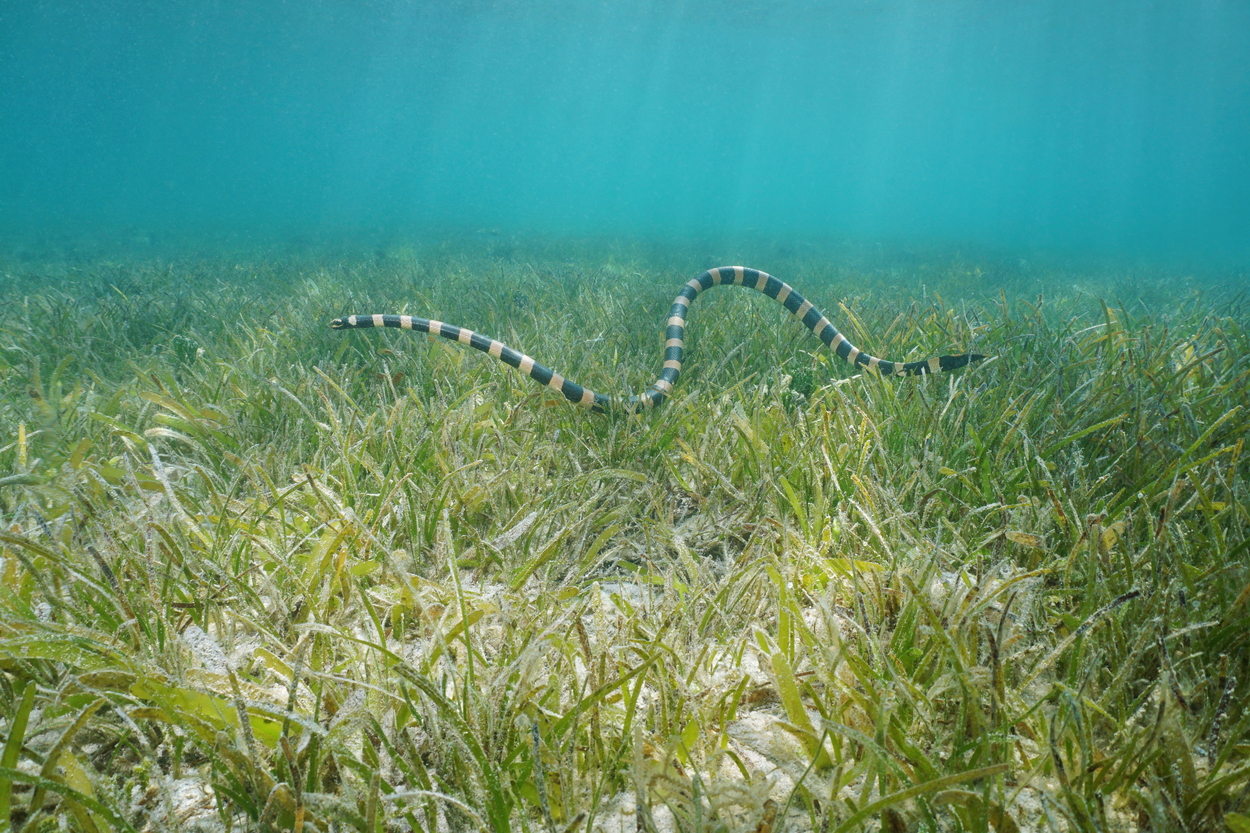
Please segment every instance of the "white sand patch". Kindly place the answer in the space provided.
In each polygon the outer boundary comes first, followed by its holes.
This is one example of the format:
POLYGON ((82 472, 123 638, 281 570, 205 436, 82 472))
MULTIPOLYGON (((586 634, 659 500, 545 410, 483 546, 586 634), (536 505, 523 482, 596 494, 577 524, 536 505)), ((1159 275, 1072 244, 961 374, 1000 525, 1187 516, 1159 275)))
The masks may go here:
POLYGON ((197 774, 179 779, 166 778, 151 786, 135 804, 144 813, 142 833, 156 833, 160 831, 188 831, 192 833, 217 833, 226 829, 221 822, 216 809, 216 796, 209 783, 197 774))

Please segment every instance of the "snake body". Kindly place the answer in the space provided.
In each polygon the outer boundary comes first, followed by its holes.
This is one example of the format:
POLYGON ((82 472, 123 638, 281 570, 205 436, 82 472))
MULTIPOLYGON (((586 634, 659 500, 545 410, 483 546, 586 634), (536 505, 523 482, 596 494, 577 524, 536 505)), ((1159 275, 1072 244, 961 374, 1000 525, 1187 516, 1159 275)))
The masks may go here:
POLYGON ((691 303, 701 291, 723 285, 747 286, 780 303, 839 356, 849 362, 886 375, 918 375, 954 370, 985 357, 974 353, 928 358, 920 361, 900 362, 879 359, 858 349, 835 328, 821 311, 786 283, 762 271, 739 266, 709 269, 686 283, 676 297, 667 317, 663 368, 658 379, 641 394, 624 397, 615 397, 595 392, 572 381, 497 340, 465 328, 416 316, 389 314, 351 315, 334 319, 330 326, 335 329, 389 327, 428 333, 472 347, 524 372, 535 381, 560 393, 571 402, 595 411, 621 410, 635 412, 656 407, 671 393, 681 372, 686 320, 691 303))

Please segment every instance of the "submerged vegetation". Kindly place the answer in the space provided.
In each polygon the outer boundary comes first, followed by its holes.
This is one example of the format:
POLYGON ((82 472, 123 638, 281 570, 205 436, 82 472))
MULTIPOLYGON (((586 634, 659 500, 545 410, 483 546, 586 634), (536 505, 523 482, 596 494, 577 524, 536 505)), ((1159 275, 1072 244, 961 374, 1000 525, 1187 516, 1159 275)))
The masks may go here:
POLYGON ((15 830, 679 830, 1250 831, 1250 479, 1244 440, 1250 420, 1250 347, 1245 297, 1201 281, 930 257, 897 262, 840 251, 798 253, 764 245, 727 250, 493 240, 336 253, 0 263, 0 809, 15 830), (332 333, 327 322, 344 313, 404 312, 456 323, 500 339, 596 391, 640 392, 659 371, 662 320, 677 286, 704 268, 736 262, 766 269, 802 291, 863 349, 893 360, 972 350, 995 357, 962 373, 901 380, 855 375, 775 303, 747 290, 710 292, 691 309, 683 381, 663 409, 638 415, 592 416, 490 358, 440 340, 394 332, 332 333))

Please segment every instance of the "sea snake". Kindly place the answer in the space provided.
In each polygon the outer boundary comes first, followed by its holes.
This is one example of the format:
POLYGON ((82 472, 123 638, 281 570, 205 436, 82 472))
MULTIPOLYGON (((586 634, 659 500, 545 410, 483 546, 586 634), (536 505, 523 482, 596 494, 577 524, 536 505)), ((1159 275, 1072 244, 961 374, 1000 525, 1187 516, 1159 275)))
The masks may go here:
POLYGON ((334 319, 329 326, 335 329, 389 327, 428 333, 467 345, 520 370, 539 383, 561 393, 569 401, 598 412, 617 410, 635 412, 653 408, 661 404, 674 388, 682 367, 685 328, 689 305, 701 291, 720 285, 748 286, 779 302, 839 356, 852 364, 861 365, 885 375, 917 375, 954 370, 985 357, 976 353, 936 357, 910 362, 897 362, 879 359, 861 351, 833 326, 821 311, 783 281, 756 269, 734 266, 709 269, 685 284, 676 297, 667 317, 663 368, 658 379, 642 394, 625 397, 615 397, 597 393, 577 384, 496 340, 462 327, 414 316, 390 314, 352 315, 334 319))

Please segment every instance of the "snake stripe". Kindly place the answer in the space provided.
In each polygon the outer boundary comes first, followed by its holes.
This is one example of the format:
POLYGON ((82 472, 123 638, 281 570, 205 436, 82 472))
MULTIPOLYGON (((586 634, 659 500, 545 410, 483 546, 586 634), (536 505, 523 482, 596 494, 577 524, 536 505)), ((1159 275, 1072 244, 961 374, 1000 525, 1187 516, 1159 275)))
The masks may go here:
POLYGON ((465 328, 416 316, 387 314, 351 315, 334 319, 330 326, 335 329, 355 329, 386 327, 423 332, 467 345, 521 371, 539 383, 561 393, 569 401, 599 412, 611 410, 640 411, 657 406, 673 391, 680 374, 683 360, 686 319, 690 305, 700 292, 721 285, 747 286, 777 301, 837 355, 848 362, 885 375, 918 375, 949 371, 983 359, 982 355, 973 353, 935 357, 913 362, 901 362, 879 359, 858 349, 838 330, 818 308, 787 284, 767 273, 746 267, 734 266, 709 269, 682 286, 666 318, 664 359, 659 378, 641 394, 627 397, 613 397, 596 392, 577 384, 499 341, 465 328))

